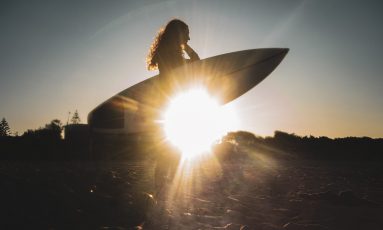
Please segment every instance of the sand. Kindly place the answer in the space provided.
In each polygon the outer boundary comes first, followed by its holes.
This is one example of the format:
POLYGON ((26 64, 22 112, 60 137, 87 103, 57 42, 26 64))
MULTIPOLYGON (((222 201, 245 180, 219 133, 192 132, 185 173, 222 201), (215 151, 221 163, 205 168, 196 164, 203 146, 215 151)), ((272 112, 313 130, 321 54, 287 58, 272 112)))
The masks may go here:
POLYGON ((344 162, 312 161, 296 159, 279 159, 263 154, 222 161, 214 166, 201 164, 199 168, 194 170, 192 180, 185 174, 179 182, 169 180, 164 182, 161 193, 155 190, 153 183, 154 161, 120 162, 0 162, 1 229, 182 229, 263 229, 267 230, 300 229, 383 229, 383 180, 380 162, 344 162))

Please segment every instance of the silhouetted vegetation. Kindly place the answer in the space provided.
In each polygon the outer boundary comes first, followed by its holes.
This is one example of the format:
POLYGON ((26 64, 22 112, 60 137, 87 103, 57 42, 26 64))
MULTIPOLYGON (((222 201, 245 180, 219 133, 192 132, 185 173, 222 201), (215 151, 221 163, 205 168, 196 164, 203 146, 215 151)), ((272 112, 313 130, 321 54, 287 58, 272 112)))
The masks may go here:
POLYGON ((37 140, 56 141, 61 139, 61 133, 63 128, 60 120, 56 119, 55 119, 50 122, 50 123, 45 125, 45 127, 37 129, 38 130, 28 130, 21 136, 24 137, 29 138, 37 140))
MULTIPOLYGON (((135 159, 135 155, 142 155, 150 153, 150 149, 153 149, 153 143, 141 136, 117 136, 100 137, 90 134, 88 126, 84 124, 78 124, 79 120, 76 115, 77 110, 71 119, 72 124, 67 125, 65 131, 66 138, 63 140, 62 133, 64 128, 60 120, 55 119, 41 128, 34 130, 28 130, 21 136, 9 136, 9 131, 4 133, 0 138, 0 159, 19 160, 85 160, 89 159, 116 160, 124 160, 135 159), (90 149, 90 143, 97 143, 96 148, 90 149), (93 136, 90 141, 89 136, 93 136)), ((367 137, 349 137, 332 139, 327 137, 301 136, 280 131, 275 131, 274 137, 262 137, 246 131, 239 131, 237 132, 231 132, 222 138, 220 144, 216 145, 215 150, 227 154, 222 154, 228 157, 234 152, 239 153, 238 148, 249 148, 255 150, 262 150, 271 154, 276 153, 285 153, 275 156, 292 158, 297 157, 305 159, 336 160, 383 160, 383 138, 374 139, 367 137)), ((4 118, 1 127, 5 130, 10 130, 4 118)))
POLYGON ((5 118, 2 118, 1 122, 0 123, 0 137, 2 137, 9 136, 10 134, 10 130, 9 125, 5 118))
POLYGON ((239 146, 250 146, 254 148, 272 151, 282 151, 290 157, 297 157, 310 159, 335 160, 372 160, 383 159, 383 139, 381 138, 374 139, 369 137, 348 137, 331 139, 327 137, 301 136, 276 130, 273 137, 261 137, 245 131, 228 133, 222 140, 235 143, 239 146))
POLYGON ((35 130, 28 130, 24 132, 22 136, 12 136, 2 137, 0 140, 1 144, 1 148, 0 159, 15 160, 57 160, 66 158, 65 153, 65 147, 64 142, 61 136, 61 133, 63 129, 61 122, 57 119, 54 119, 43 127, 39 128, 35 130))
POLYGON ((76 109, 71 119, 71 124, 79 124, 81 123, 81 119, 80 118, 77 110, 76 109))

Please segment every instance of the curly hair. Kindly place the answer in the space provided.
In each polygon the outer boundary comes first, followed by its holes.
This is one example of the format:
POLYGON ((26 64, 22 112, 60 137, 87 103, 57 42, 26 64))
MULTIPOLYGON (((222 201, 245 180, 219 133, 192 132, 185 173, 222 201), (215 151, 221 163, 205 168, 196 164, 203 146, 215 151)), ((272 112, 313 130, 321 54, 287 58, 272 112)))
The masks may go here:
POLYGON ((180 42, 180 36, 188 27, 186 23, 178 19, 174 19, 169 21, 166 26, 160 29, 151 45, 149 52, 146 59, 147 67, 148 70, 154 70, 158 69, 158 64, 161 54, 172 53, 178 55, 183 56, 182 49, 180 42))

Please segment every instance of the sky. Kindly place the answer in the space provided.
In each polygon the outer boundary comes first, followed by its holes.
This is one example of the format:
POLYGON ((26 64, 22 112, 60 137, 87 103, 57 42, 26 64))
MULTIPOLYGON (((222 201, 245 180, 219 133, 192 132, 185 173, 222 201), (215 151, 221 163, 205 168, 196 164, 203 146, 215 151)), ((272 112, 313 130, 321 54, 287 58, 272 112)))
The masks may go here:
POLYGON ((184 20, 189 26, 191 39, 189 43, 202 58, 239 50, 274 47, 290 48, 288 55, 271 75, 253 89, 226 106, 236 109, 240 122, 239 130, 246 130, 262 136, 273 135, 275 129, 304 136, 305 135, 337 137, 356 136, 383 137, 383 78, 382 74, 383 32, 383 5, 382 1, 324 0, 206 0, 175 0, 169 1, 147 0, 133 1, 113 0, 71 1, 41 0, 21 1, 0 1, 0 118, 5 117, 12 131, 21 134, 28 129, 36 129, 57 118, 65 124, 68 119, 68 113, 78 110, 82 121, 86 122, 87 114, 99 104, 124 89, 157 74, 146 70, 145 59, 151 43, 159 28, 175 17, 184 20))

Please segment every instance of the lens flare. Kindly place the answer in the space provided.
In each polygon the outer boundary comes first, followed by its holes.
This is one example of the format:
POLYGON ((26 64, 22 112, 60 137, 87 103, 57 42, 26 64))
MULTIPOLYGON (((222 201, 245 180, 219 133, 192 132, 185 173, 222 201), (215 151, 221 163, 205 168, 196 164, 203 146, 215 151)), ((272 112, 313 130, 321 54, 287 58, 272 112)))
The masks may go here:
POLYGON ((177 95, 171 100, 165 112, 164 119, 164 129, 167 139, 174 145, 180 149, 184 157, 188 158, 197 156, 203 153, 209 152, 211 145, 222 136, 228 132, 236 129, 238 123, 233 110, 228 110, 224 107, 219 105, 217 101, 209 95, 204 88, 194 88, 177 95))

